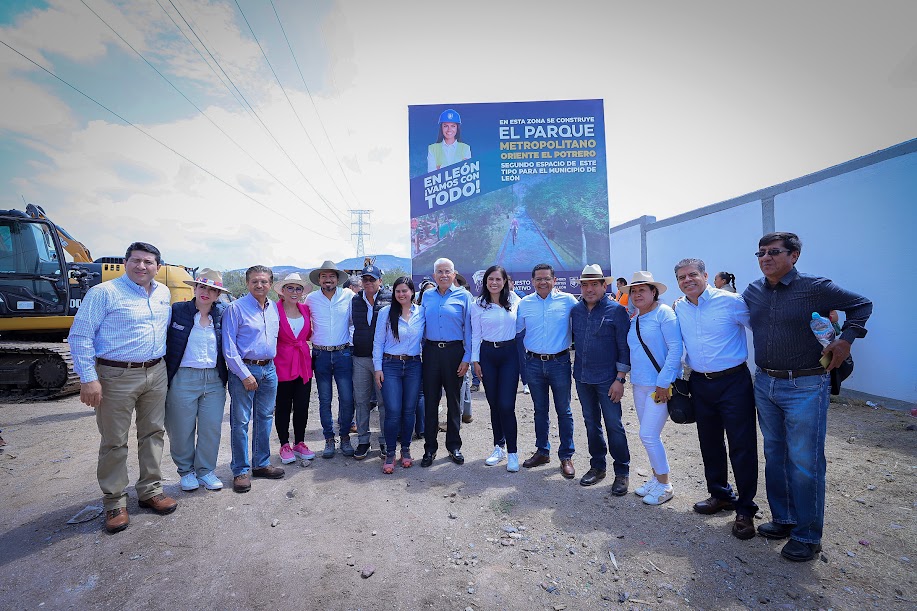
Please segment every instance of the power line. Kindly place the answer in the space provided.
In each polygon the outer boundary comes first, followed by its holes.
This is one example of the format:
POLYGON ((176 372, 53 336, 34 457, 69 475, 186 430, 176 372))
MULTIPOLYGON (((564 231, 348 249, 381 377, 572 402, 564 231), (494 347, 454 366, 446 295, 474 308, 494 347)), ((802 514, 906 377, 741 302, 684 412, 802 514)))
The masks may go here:
POLYGON ((275 79, 299 124, 303 132, 316 154, 319 160, 331 179, 332 183, 346 205, 346 198, 338 186, 331 172, 326 165, 323 157, 319 152, 290 99, 278 76, 253 30, 238 1, 234 0, 243 19, 248 27, 266 62, 275 79))
POLYGON ((364 238, 369 238, 371 224, 369 218, 372 210, 360 209, 361 210, 350 209, 351 219, 351 236, 355 239, 356 255, 359 259, 365 256, 365 249, 364 238))
POLYGON ((305 89, 308 95, 319 122, 337 163, 354 199, 359 203, 359 199, 341 163, 340 158, 334 147, 310 90, 307 84, 295 54, 286 33, 273 0, 270 1, 282 33, 287 44, 305 89))
MULTIPOLYGON (((252 116, 273 141, 279 149, 305 181, 328 208, 336 218, 337 223, 346 228, 346 223, 331 206, 329 201, 321 194, 286 150, 280 143, 252 105, 247 100, 244 95, 213 54, 205 43, 172 0, 168 0, 170 4, 216 65, 245 103, 242 108, 252 116)), ((172 21, 184 36, 183 30, 172 20, 172 21)), ((160 4, 163 11, 169 16, 168 11, 160 4)), ((192 47, 196 49, 195 45, 188 40, 192 47)))
POLYGON ((308 231, 326 239, 334 239, 304 225, 268 206, 247 193, 242 191, 176 150, 106 106, 56 74, 38 63, 4 41, 0 39, 0 43, 27 61, 114 116, 129 126, 137 130, 149 138, 210 176, 258 205, 308 231))
POLYGON ((85 6, 142 60, 204 117, 242 152, 278 183, 318 215, 327 220, 332 221, 332 219, 324 215, 296 193, 270 171, 225 131, 160 71, 149 61, 103 18, 91 7, 84 0, 80 0, 85 6))

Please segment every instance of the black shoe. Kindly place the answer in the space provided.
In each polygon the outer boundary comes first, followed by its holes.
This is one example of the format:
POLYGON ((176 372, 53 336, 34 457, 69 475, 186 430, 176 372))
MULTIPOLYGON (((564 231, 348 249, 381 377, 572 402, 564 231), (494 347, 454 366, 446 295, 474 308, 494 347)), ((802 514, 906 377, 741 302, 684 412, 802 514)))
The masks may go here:
POLYGON ((723 510, 734 510, 734 501, 730 499, 721 499, 711 496, 711 497, 702 501, 698 502, 693 505, 693 510, 699 514, 710 515, 715 514, 723 510))
POLYGON ((623 496, 627 494, 629 485, 629 477, 625 475, 616 475, 611 488, 611 494, 615 496, 623 496))
POLYGON ((822 548, 820 544, 806 543, 792 539, 781 549, 781 555, 788 560, 796 562, 805 562, 815 559, 820 552, 822 548))
POLYGON ((355 450, 353 457, 357 460, 361 460, 365 459, 367 455, 370 448, 370 443, 360 443, 355 450))
POLYGON ((784 524, 772 522, 768 522, 760 525, 757 528, 758 535, 770 539, 784 539, 789 537, 795 525, 793 524, 784 524))
POLYGON ((465 458, 459 449, 453 451, 449 451, 450 458, 455 464, 460 465, 464 464, 465 458))
POLYGON ((436 452, 425 452, 422 458, 421 463, 421 467, 430 467, 433 463, 436 456, 436 452))
POLYGON ((385 460, 387 455, 386 446, 384 443, 380 443, 379 448, 380 455, 380 459, 385 460))
POLYGON ((590 486, 594 485, 606 477, 606 471, 594 468, 590 468, 585 475, 581 478, 580 483, 581 486, 590 486))
POLYGON ((754 538, 755 534, 755 529, 753 517, 740 514, 736 516, 732 529, 732 534, 737 538, 741 540, 748 540, 754 538))

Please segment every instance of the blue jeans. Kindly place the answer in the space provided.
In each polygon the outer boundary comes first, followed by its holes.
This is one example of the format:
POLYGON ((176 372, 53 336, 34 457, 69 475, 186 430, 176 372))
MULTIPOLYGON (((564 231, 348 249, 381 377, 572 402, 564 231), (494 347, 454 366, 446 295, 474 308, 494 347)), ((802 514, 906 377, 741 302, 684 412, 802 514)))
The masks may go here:
POLYGON ((584 419, 590 456, 590 467, 605 471, 607 466, 606 454, 610 451, 613 461, 614 472, 616 476, 628 476, 630 456, 626 435, 622 422, 622 408, 620 402, 613 402, 608 395, 612 382, 597 384, 589 384, 576 381, 576 387, 584 419), (607 446, 602 427, 603 418, 608 439, 607 446))
POLYGON ((391 456, 395 454, 396 444, 399 440, 402 450, 409 449, 415 424, 415 412, 419 397, 422 379, 422 365, 420 359, 405 361, 384 358, 382 363, 383 381, 381 392, 385 407, 385 422, 384 431, 387 455, 391 456))
POLYGON ((515 413, 516 395, 519 377, 519 363, 517 350, 513 342, 508 343, 502 342, 496 348, 492 343, 482 342, 480 349, 480 364, 484 381, 485 394, 489 405, 495 446, 505 446, 508 453, 517 454, 517 422, 515 413))
POLYGON ((278 380, 274 364, 272 362, 264 366, 248 365, 249 371, 258 383, 258 388, 253 391, 247 391, 238 377, 230 372, 228 387, 231 400, 230 407, 231 445, 232 454, 231 467, 234 477, 250 471, 254 462, 255 469, 270 466, 270 433, 272 426, 278 380), (249 456, 249 424, 252 420, 252 454, 253 462, 249 456))
POLYGON ((333 392, 332 381, 336 387, 338 398, 338 417, 339 435, 343 437, 348 436, 354 416, 353 377, 353 366, 351 348, 336 351, 312 350, 312 361, 319 398, 319 414, 325 440, 334 438, 334 423, 331 411, 332 396, 333 392))
POLYGON ((560 440, 558 455, 561 460, 572 458, 574 451, 573 431, 574 427, 570 404, 571 398, 571 365, 569 352, 560 357, 544 361, 526 354, 526 375, 534 406, 534 418, 537 452, 544 455, 550 455, 550 443, 548 439, 549 427, 549 390, 553 394, 555 410, 557 415, 560 440))
POLYGON ((821 543, 824 517, 826 464, 824 451, 830 383, 830 374, 784 379, 773 378, 759 369, 755 375, 754 389, 759 421, 764 443, 766 489, 773 521, 780 524, 795 524, 790 538, 806 543, 821 543))
POLYGON ((165 406, 165 428, 169 435, 171 456, 180 476, 192 473, 201 476, 215 470, 220 445, 222 421, 225 407, 226 390, 216 368, 200 369, 180 366, 170 383, 165 406))

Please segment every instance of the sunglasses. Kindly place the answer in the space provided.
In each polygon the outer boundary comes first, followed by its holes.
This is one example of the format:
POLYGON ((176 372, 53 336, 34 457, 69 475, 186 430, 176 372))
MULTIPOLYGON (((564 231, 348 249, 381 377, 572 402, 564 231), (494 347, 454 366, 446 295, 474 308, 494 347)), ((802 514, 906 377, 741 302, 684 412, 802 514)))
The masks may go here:
POLYGON ((304 287, 297 285, 284 285, 286 286, 282 286, 283 290, 295 293, 300 293, 304 291, 304 287))
POLYGON ((767 255, 774 257, 778 256, 782 253, 790 253, 790 250, 786 249, 772 248, 774 249, 763 250, 753 253, 757 258, 761 258, 767 255))

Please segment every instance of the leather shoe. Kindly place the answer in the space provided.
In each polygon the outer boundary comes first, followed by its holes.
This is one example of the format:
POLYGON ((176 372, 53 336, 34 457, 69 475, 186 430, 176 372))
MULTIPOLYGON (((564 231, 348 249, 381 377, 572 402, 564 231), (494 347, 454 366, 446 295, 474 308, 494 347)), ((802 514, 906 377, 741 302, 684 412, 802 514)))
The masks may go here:
POLYGON ((737 515, 732 528, 732 534, 737 538, 741 540, 747 540, 753 538, 755 535, 755 530, 753 518, 752 516, 737 515))
POLYGON ((573 464, 572 459, 561 459, 560 469, 564 478, 568 479, 572 479, 575 475, 575 469, 573 464))
POLYGON ((612 485, 611 490, 611 494, 614 496, 623 496, 627 494, 629 485, 629 477, 624 475, 617 475, 612 485))
POLYGON ((807 543, 792 539, 781 549, 781 555, 787 559, 796 562, 804 562, 813 560, 821 552, 822 548, 821 544, 807 543))
POLYGON ((455 464, 460 465, 464 464, 465 458, 459 449, 453 451, 449 451, 450 458, 455 464))
POLYGON ((267 465, 269 466, 252 469, 251 473, 252 477, 272 479, 280 479, 284 477, 285 473, 284 469, 276 467, 272 465, 267 465))
POLYGON ((464 414, 461 419, 464 424, 469 424, 473 422, 473 416, 470 414, 464 414))
POLYGON ((729 499, 720 499, 712 496, 705 500, 698 502, 693 505, 693 510, 699 514, 710 515, 715 514, 723 510, 734 510, 734 501, 729 499))
POLYGON ((523 462, 523 467, 527 468, 531 468, 549 463, 550 461, 550 456, 541 453, 537 451, 530 457, 523 462))
POLYGON ((795 525, 793 524, 786 524, 771 522, 760 524, 757 528, 757 532, 763 537, 770 539, 784 539, 789 537, 795 525))
POLYGON ((105 527, 108 532, 112 534, 119 532, 127 528, 129 521, 128 511, 127 511, 126 507, 119 507, 105 512, 105 527))
POLYGON ((162 515, 171 514, 177 507, 177 501, 160 493, 148 499, 138 501, 141 508, 149 508, 162 515))
POLYGON ((435 459, 436 455, 436 452, 425 452, 420 463, 422 468, 430 467, 435 459))
POLYGON ((590 468, 588 472, 581 478, 580 483, 581 486, 592 486, 606 477, 606 471, 594 468, 590 468))
POLYGON ((244 493, 248 492, 251 488, 251 475, 247 472, 237 476, 235 476, 233 480, 233 488, 234 492, 239 493, 244 493))

